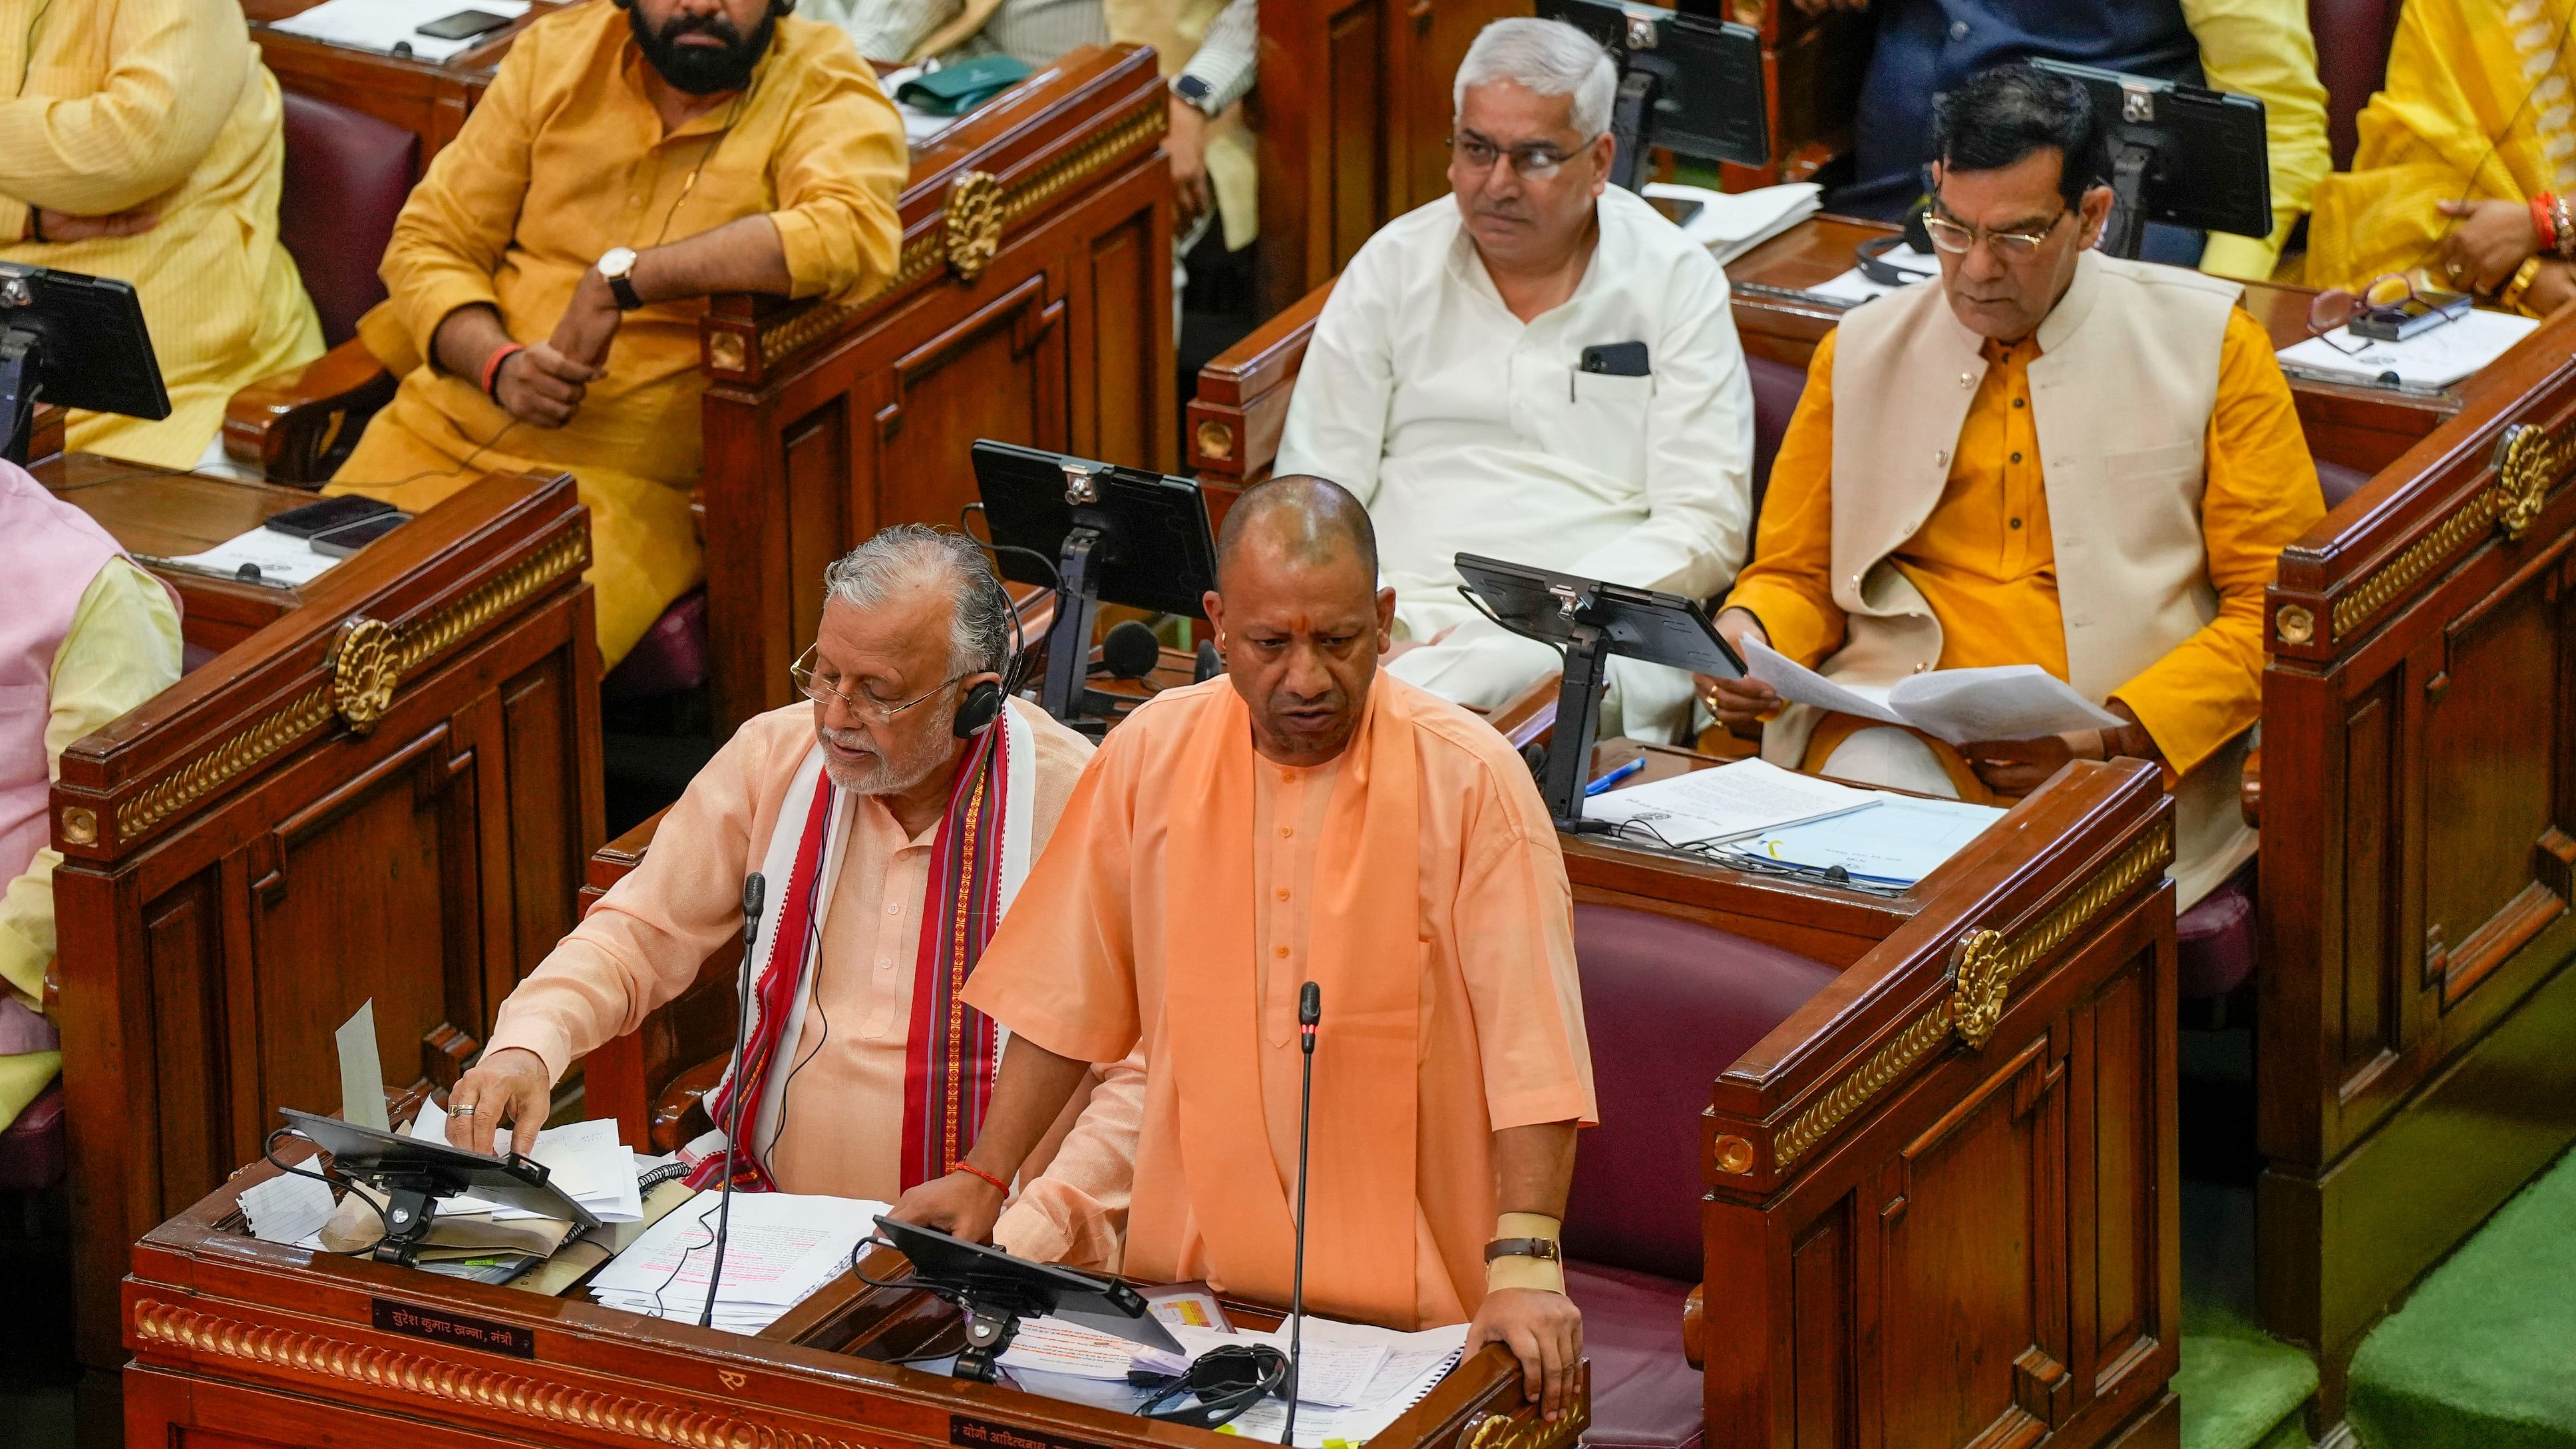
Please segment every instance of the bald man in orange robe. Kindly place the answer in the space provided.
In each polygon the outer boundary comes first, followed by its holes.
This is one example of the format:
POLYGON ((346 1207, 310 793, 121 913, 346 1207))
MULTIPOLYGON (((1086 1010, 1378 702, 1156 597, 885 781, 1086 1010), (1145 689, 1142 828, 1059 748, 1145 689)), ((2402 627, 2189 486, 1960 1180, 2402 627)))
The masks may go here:
POLYGON ((1469 1349, 1501 1341, 1522 1359, 1528 1393, 1553 1418, 1580 1348, 1580 1322, 1554 1256, 1578 1128, 1596 1112, 1570 933, 1570 893, 1554 831, 1524 762, 1477 716, 1379 671, 1395 600, 1380 590, 1367 513, 1335 484, 1282 478, 1250 491, 1228 514, 1218 589, 1206 601, 1229 677, 1161 694, 1108 736, 967 989, 966 999, 1011 1032, 993 1103, 963 1169, 907 1193, 896 1215, 978 1238, 992 1234, 1008 1183, 1092 1062, 1124 1062, 1020 1208, 1006 1244, 1055 1256, 1126 1206, 1123 1272, 1146 1281, 1208 1280, 1221 1291, 1284 1304, 1289 1300, 1298 1145, 1300 985, 1319 983, 1305 1296, 1311 1310, 1408 1329, 1471 1321, 1469 1349))

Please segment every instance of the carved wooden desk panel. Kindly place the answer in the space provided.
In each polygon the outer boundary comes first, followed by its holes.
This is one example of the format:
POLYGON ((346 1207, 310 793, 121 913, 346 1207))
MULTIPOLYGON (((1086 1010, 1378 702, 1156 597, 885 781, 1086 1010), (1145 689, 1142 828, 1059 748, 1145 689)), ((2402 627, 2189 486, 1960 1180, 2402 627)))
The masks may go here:
POLYGON ((2264 1313, 2270 1331, 2322 1351, 2327 1424, 2339 1416, 2345 1366, 2361 1335, 2404 1289, 2576 1133, 2576 975, 2563 970, 2576 941, 2568 906, 2576 845, 2576 502, 2564 484, 2576 451, 2576 320, 2561 316, 2476 378, 2461 410, 2284 553, 2269 605, 2263 716, 2259 1141, 2269 1163, 2260 1198, 2264 1313))
MULTIPOLYGON (((228 646, 170 690, 66 751, 51 802, 59 947, 56 974, 70 1113, 79 1343, 84 1363, 104 1368, 118 1361, 114 1287, 132 1240, 255 1154, 280 1105, 329 1110, 341 1097, 330 1030, 371 997, 388 1075, 450 1079, 501 997, 571 923, 582 862, 604 835, 586 525, 569 479, 491 475, 297 591, 178 573, 193 642, 228 646)), ((140 551, 202 547, 310 495, 73 457, 45 465, 41 474, 140 551)))
POLYGON ((272 24, 312 8, 320 0, 242 0, 263 59, 285 90, 336 103, 411 131, 420 137, 419 165, 424 169, 435 153, 454 137, 480 97, 517 34, 538 17, 562 6, 555 0, 534 0, 527 15, 445 62, 433 63, 334 44, 276 29, 272 24))
POLYGON ((913 521, 954 525, 977 495, 968 449, 984 436, 1169 472, 1175 464, 1170 190, 1160 147, 1167 105, 1152 51, 1086 46, 917 152, 901 205, 905 236, 900 273, 890 290, 858 302, 820 301, 779 308, 752 297, 719 297, 703 326, 705 364, 713 381, 705 397, 702 499, 718 729, 790 700, 785 671, 819 620, 824 565, 884 525, 913 521))
MULTIPOLYGON (((573 1297, 560 1299, 255 1241, 239 1229, 238 1190, 275 1172, 257 1163, 138 1243, 123 1299, 125 1341, 136 1357, 126 1376, 127 1443, 156 1449, 393 1442, 436 1446, 563 1445, 779 1446, 783 1449, 895 1449, 915 1445, 985 1449, 1213 1449, 1242 1440, 875 1361, 871 1344, 920 1308, 918 1293, 867 1288, 845 1275, 755 1338, 629 1314, 573 1297)), ((1375 1449, 1572 1449, 1589 1420, 1588 1397, 1556 1424, 1541 1424, 1521 1398, 1518 1366, 1501 1347, 1487 1347, 1370 1444, 1375 1449)), ((871 1277, 893 1277, 905 1263, 881 1249, 866 1264, 871 1277)), ((1250 1324, 1276 1317, 1243 1309, 1250 1324)))

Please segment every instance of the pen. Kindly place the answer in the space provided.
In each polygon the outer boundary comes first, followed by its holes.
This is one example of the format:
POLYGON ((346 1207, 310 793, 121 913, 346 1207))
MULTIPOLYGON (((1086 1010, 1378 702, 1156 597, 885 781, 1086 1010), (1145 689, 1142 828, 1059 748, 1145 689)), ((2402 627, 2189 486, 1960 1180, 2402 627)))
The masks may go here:
POLYGON ((1646 760, 1641 756, 1632 759, 1591 781, 1585 788, 1584 794, 1587 799, 1604 793, 1623 780, 1643 769, 1646 760))

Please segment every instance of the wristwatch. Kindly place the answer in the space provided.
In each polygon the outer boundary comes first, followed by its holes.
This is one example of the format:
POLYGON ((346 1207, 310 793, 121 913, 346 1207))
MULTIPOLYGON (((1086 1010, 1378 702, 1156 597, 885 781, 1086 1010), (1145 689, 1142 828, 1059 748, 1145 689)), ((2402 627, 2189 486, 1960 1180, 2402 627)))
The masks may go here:
POLYGON ((633 249, 621 246, 613 248, 601 256, 596 264, 596 269, 609 285, 618 308, 622 311, 634 311, 644 304, 629 280, 638 255, 633 249))
POLYGON ((1491 1263, 1503 1257, 1526 1257, 1549 1262, 1558 1262, 1562 1260, 1561 1246, 1557 1240, 1537 1237, 1495 1239, 1489 1242, 1484 1249, 1485 1262, 1491 1263))
POLYGON ((1184 73, 1171 83, 1172 91, 1193 108, 1213 119, 1216 113, 1211 104, 1214 93, 1213 88, 1203 77, 1184 73))

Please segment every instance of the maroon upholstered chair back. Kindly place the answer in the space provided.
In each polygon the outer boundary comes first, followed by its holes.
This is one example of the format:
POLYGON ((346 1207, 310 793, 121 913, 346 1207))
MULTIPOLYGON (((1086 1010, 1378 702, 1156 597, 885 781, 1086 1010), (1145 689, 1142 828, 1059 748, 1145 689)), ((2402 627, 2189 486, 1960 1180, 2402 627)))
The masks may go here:
POLYGON ((1831 966, 1694 922, 1610 906, 1575 906, 1574 933, 1601 1126, 1581 1133, 1564 1231, 1565 1250, 1575 1259, 1688 1281, 1700 1278, 1702 1230, 1699 1120, 1717 1075, 1838 974, 1831 966))
POLYGON ((296 262, 319 315, 325 345, 335 346, 354 336, 358 317, 387 295, 377 270, 416 170, 419 140, 413 132, 327 101, 287 92, 284 101, 284 170, 280 210, 281 238, 296 262))
POLYGON ((1746 362, 1753 395, 1755 439, 1751 497, 1754 518, 1757 523, 1770 472, 1790 420, 1803 391, 1805 370, 1769 358, 1747 354, 1746 362))
POLYGON ((2320 459, 2315 462, 2326 507, 2332 509, 2360 490, 2374 475, 2360 469, 2320 459))
POLYGON ((2399 19, 2401 0, 2308 0, 2308 14, 2317 50, 2319 78, 2328 93, 2329 138, 2335 170, 2348 169, 2357 145, 2356 117, 2384 83, 2387 59, 2399 19))

